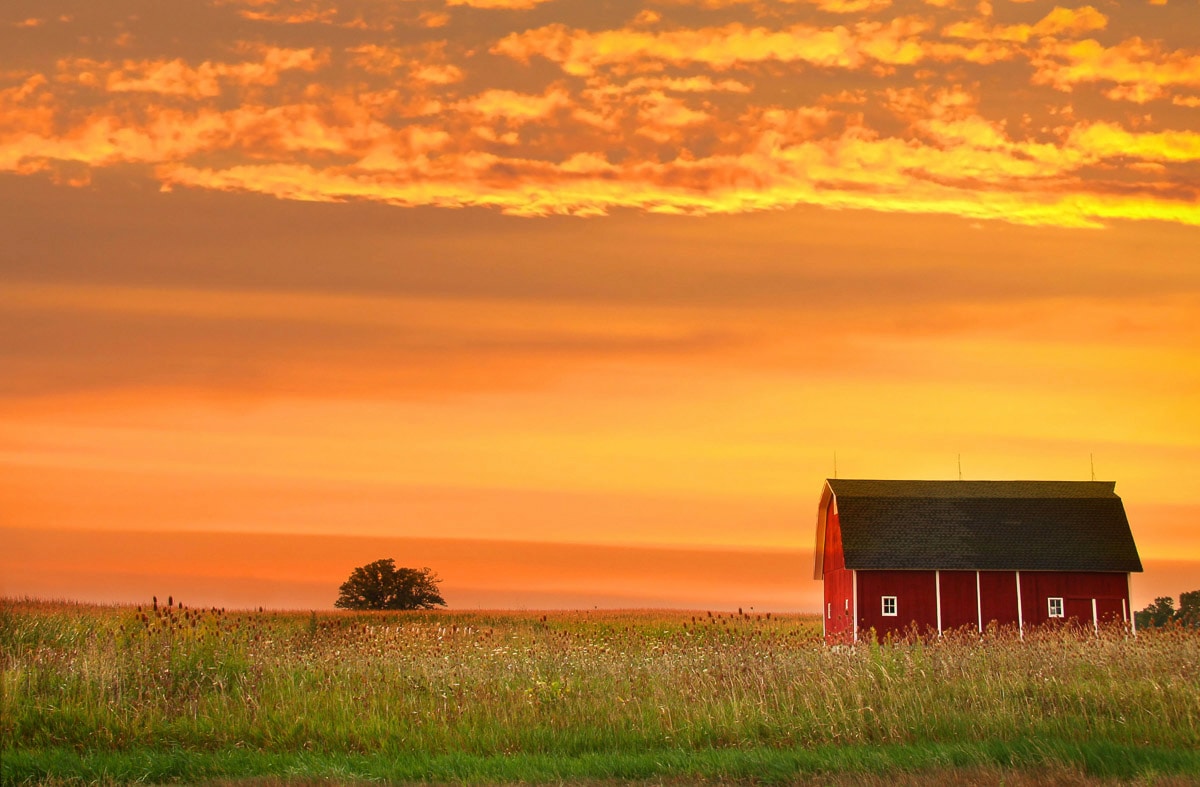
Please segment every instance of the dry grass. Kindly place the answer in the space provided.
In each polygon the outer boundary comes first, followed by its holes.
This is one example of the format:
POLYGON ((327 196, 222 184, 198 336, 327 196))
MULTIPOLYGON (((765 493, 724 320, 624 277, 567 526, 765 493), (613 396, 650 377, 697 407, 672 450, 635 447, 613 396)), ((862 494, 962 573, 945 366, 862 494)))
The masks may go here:
POLYGON ((558 772, 568 779, 708 778, 721 780, 817 778, 821 783, 873 783, 880 773, 937 775, 938 781, 1014 771, 1022 779, 1050 775, 1056 784, 1108 775, 1130 778, 1189 773, 1195 762, 1177 753, 1200 750, 1200 635, 1193 631, 1150 632, 1133 639, 1116 630, 1097 637, 1062 629, 1016 639, 1005 632, 833 649, 820 644, 818 619, 802 616, 645 612, 536 613, 438 612, 404 613, 259 613, 185 609, 172 600, 171 606, 109 607, 8 600, 0 614, 3 702, 0 742, 26 765, 4 765, 4 779, 47 780, 99 768, 119 782, 124 774, 285 776, 272 768, 308 768, 295 776, 456 779, 511 779, 505 762, 533 781, 558 772), (113 753, 148 757, 144 772, 122 770, 113 753), (823 772, 842 772, 852 782, 826 781, 823 772), (1147 759, 1129 752, 1164 752, 1147 759))

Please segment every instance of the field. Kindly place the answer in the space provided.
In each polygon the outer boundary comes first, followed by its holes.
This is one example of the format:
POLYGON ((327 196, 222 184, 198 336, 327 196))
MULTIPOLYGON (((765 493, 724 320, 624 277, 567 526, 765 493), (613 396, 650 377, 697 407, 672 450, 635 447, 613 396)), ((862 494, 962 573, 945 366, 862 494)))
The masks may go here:
POLYGON ((501 782, 829 782, 894 784, 931 778, 945 783, 1128 780, 1190 784, 1200 778, 1200 633, 1178 630, 1091 636, 1068 630, 1038 632, 1022 641, 1005 632, 839 649, 820 645, 820 621, 812 616, 662 612, 253 613, 166 606, 114 607, 6 600, 0 613, 3 683, 0 776, 2 784, 256 780, 258 784, 368 781, 501 782))

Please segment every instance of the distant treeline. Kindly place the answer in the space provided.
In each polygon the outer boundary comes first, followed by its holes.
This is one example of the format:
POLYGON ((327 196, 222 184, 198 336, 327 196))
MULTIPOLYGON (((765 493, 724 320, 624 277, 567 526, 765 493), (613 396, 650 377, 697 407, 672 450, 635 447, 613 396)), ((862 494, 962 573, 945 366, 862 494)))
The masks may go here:
POLYGON ((1173 597, 1157 597, 1152 604, 1136 613, 1135 620, 1137 628, 1162 627, 1174 624, 1196 627, 1200 627, 1200 590, 1181 593, 1179 609, 1175 608, 1173 597))

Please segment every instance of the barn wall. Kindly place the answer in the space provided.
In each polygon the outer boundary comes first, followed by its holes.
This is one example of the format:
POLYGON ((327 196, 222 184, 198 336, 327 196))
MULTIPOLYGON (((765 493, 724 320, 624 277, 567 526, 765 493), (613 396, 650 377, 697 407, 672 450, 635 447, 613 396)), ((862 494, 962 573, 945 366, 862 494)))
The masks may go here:
POLYGON ((852 600, 853 572, 844 568, 844 558, 840 525, 832 504, 826 514, 823 567, 824 603, 822 613, 825 619, 825 633, 830 642, 853 639, 853 604, 852 600))
POLYGON ((1076 618, 1078 622, 1087 625, 1092 625, 1092 599, 1096 600, 1097 613, 1100 622, 1122 622, 1128 618, 1123 614, 1122 601, 1128 611, 1127 574, 1104 572, 1021 572, 1022 606, 1025 626, 1034 626, 1050 622, 1047 600, 1051 597, 1064 598, 1064 608, 1067 618, 1076 618))
POLYGON ((985 628, 993 621, 1000 626, 1018 626, 1018 615, 1016 581, 1014 571, 980 571, 979 576, 982 614, 985 628))
MULTIPOLYGON (((1129 606, 1127 575, 1123 573, 1093 572, 1028 572, 1020 572, 1023 623, 1025 628, 1062 622, 1048 617, 1048 598, 1063 597, 1066 617, 1091 626, 1093 598, 1100 622, 1127 622, 1129 606)), ((934 571, 887 571, 859 570, 857 580, 859 631, 861 637, 873 628, 878 637, 907 632, 914 623, 922 634, 937 628, 937 582, 934 571), (882 596, 896 596, 898 615, 894 617, 882 615, 882 596)), ((979 571, 979 595, 976 594, 976 571, 941 571, 940 575, 942 631, 964 627, 976 629, 981 608, 984 627, 992 623, 1015 628, 1018 624, 1016 571, 979 571)), ((827 632, 845 639, 852 633, 851 618, 846 613, 846 601, 853 591, 853 571, 839 570, 826 575, 825 613, 833 612, 826 622, 827 632)))
POLYGON ((839 516, 832 504, 826 514, 825 541, 823 564, 824 571, 827 573, 831 571, 845 568, 845 564, 839 516))
POLYGON ((940 576, 942 619, 942 627, 944 631, 965 627, 978 630, 978 614, 976 584, 976 571, 941 571, 940 576))
POLYGON ((849 641, 853 635, 853 603, 852 598, 853 572, 844 568, 826 573, 824 585, 825 591, 824 598, 825 604, 822 613, 825 617, 825 629, 827 638, 833 641, 849 641))
POLYGON ((871 571, 859 570, 858 575, 858 599, 860 635, 873 628, 877 636, 882 637, 889 633, 904 633, 915 623, 919 631, 924 632, 928 629, 936 630, 937 618, 937 605, 935 587, 935 571, 871 571), (883 617, 881 606, 883 596, 897 596, 897 617, 883 617))

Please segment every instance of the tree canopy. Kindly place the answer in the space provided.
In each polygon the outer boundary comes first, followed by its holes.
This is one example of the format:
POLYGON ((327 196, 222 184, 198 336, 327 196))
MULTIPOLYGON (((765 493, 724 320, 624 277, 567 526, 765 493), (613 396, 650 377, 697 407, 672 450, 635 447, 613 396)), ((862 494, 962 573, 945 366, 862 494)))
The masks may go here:
POLYGON ((356 610, 404 610, 433 609, 438 606, 447 606, 437 587, 441 580, 430 568, 415 569, 395 566, 394 559, 388 558, 375 561, 366 565, 355 568, 348 579, 340 586, 339 595, 333 606, 338 608, 356 610))
POLYGON ((1161 627, 1176 623, 1187 626, 1200 626, 1200 590, 1181 593, 1180 598, 1180 607, 1176 610, 1173 598, 1168 596, 1156 598, 1154 602, 1141 611, 1136 613, 1136 625, 1141 628, 1161 627))

